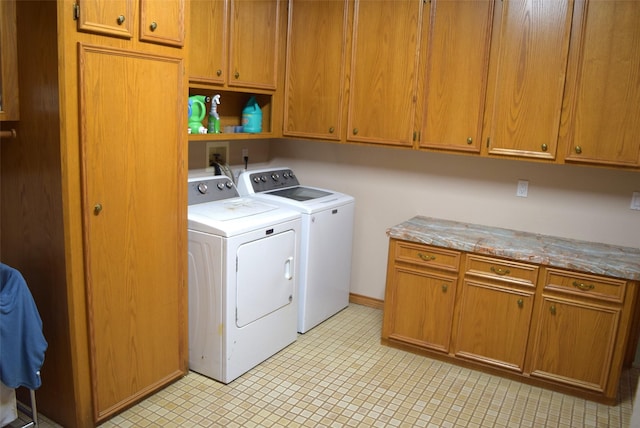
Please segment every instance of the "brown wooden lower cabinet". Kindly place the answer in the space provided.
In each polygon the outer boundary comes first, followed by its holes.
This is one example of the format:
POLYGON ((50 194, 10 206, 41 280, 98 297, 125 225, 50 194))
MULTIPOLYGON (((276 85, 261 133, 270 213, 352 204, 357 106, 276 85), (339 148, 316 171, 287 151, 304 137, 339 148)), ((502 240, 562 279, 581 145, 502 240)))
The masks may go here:
POLYGON ((628 343, 635 343, 630 337, 636 302, 636 283, 622 279, 605 277, 447 249, 390 238, 382 335, 382 343, 388 345, 478 368, 605 403, 615 403, 619 379, 625 359, 628 343))

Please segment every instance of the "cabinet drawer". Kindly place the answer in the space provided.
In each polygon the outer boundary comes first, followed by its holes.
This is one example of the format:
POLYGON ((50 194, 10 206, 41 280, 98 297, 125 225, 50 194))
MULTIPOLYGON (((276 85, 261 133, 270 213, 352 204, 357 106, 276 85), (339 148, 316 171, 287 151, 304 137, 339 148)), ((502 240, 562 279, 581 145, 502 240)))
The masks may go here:
POLYGON ((627 284, 625 280, 610 278, 555 269, 547 268, 544 277, 544 287, 545 291, 554 291, 574 295, 585 296, 602 300, 617 302, 623 302, 627 284))
POLYGON ((487 257, 468 254, 466 258, 465 267, 465 275, 481 277, 504 282, 527 286, 534 287, 536 283, 538 274, 538 266, 530 264, 509 261, 487 257))
POLYGON ((431 267, 451 271, 459 271, 461 252, 420 244, 416 244, 402 241, 397 241, 395 247, 395 259, 396 261, 431 267))

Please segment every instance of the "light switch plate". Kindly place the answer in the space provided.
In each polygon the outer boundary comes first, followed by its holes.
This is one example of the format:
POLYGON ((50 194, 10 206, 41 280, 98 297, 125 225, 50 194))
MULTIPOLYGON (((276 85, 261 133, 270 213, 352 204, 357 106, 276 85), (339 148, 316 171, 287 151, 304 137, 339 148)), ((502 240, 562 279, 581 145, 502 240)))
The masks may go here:
POLYGON ((640 210, 640 192, 633 192, 630 206, 630 209, 635 210, 640 210))

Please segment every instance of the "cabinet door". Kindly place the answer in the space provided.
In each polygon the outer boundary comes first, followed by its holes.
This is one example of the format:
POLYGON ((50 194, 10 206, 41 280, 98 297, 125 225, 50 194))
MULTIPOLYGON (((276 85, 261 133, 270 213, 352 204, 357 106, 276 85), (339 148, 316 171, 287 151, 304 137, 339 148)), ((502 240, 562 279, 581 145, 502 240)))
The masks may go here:
POLYGON ((531 375, 601 392, 607 384, 620 316, 620 309, 603 305, 590 304, 544 296, 538 315, 538 327, 535 333, 531 375))
POLYGON ((348 0, 324 2, 292 0, 289 5, 289 22, 287 42, 287 56, 284 119, 283 133, 289 136, 314 137, 332 140, 339 140, 343 134, 342 129, 345 86, 345 67, 347 43, 348 7, 348 0))
POLYGON ((140 5, 140 40, 150 42, 180 47, 184 45, 185 27, 185 0, 172 0, 168 1, 148 0, 141 0, 140 5))
POLYGON ((492 155, 517 156, 551 160, 555 159, 566 70, 573 4, 573 0, 533 0, 529 1, 515 0, 497 1, 492 44, 490 79, 487 109, 487 152, 492 155))
POLYGON ((136 21, 134 0, 80 0, 78 3, 78 11, 79 15, 78 24, 78 30, 100 34, 128 38, 133 37, 133 29, 136 21))
POLYGON ((184 133, 184 107, 186 103, 183 83, 184 67, 182 59, 148 55, 136 52, 80 45, 80 80, 81 134, 85 261, 91 366, 96 420, 102 420, 185 373, 187 368, 186 352, 186 217, 184 133), (163 97, 172 102, 150 103, 148 97, 162 87, 163 97))
POLYGON ((189 29, 190 33, 189 48, 189 80, 193 82, 223 85, 227 77, 228 33, 228 6, 229 0, 208 1, 202 0, 196 0, 190 2, 190 22, 189 29))
POLYGON ((572 161, 627 166, 640 166, 640 68, 640 1, 579 1, 576 5, 576 33, 571 45, 576 47, 571 56, 565 106, 568 117, 562 133, 566 150, 566 160, 572 161))
POLYGON ((480 282, 465 280, 462 289, 456 338, 455 343, 455 355, 513 370, 519 372, 523 371, 524 361, 533 305, 533 293, 521 291, 513 288, 504 288, 480 282))
POLYGON ((17 42, 16 19, 16 4, 14 0, 2 0, 0 3, 0 121, 14 121, 19 119, 18 69, 17 66, 17 42))
POLYGON ((353 27, 353 42, 347 140, 409 147, 413 145, 414 132, 419 30, 419 21, 422 5, 422 0, 377 1, 373 0, 356 0, 355 5, 353 27))
POLYGON ((393 278, 389 286, 392 292, 386 296, 390 299, 389 306, 385 303, 385 316, 383 338, 389 338, 426 348, 444 352, 449 352, 453 310, 457 277, 427 270, 396 267, 393 272, 393 278))
POLYGON ((427 46, 424 55, 425 66, 422 70, 425 90, 424 97, 424 115, 419 147, 445 149, 480 153, 480 146, 488 69, 489 47, 493 4, 492 0, 454 2, 450 1, 432 0, 427 34, 425 39, 427 46))
POLYGON ((277 76, 280 26, 280 0, 231 0, 230 31, 229 62, 229 69, 228 86, 268 89, 275 90, 277 81, 277 76))

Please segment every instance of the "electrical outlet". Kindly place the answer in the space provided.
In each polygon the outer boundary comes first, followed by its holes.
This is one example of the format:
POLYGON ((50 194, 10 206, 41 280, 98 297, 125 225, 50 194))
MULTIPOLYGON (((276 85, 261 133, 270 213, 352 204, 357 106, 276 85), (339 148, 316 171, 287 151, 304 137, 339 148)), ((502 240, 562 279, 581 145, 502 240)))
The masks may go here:
POLYGON ((518 180, 517 187, 516 196, 521 197, 527 197, 528 193, 528 180, 518 180))
POLYGON ((206 171, 212 171, 214 170, 212 166, 213 162, 217 162, 223 164, 228 163, 228 153, 229 149, 228 142, 206 142, 206 171))
POLYGON ((630 206, 630 209, 635 210, 640 210, 640 192, 633 192, 630 206))

